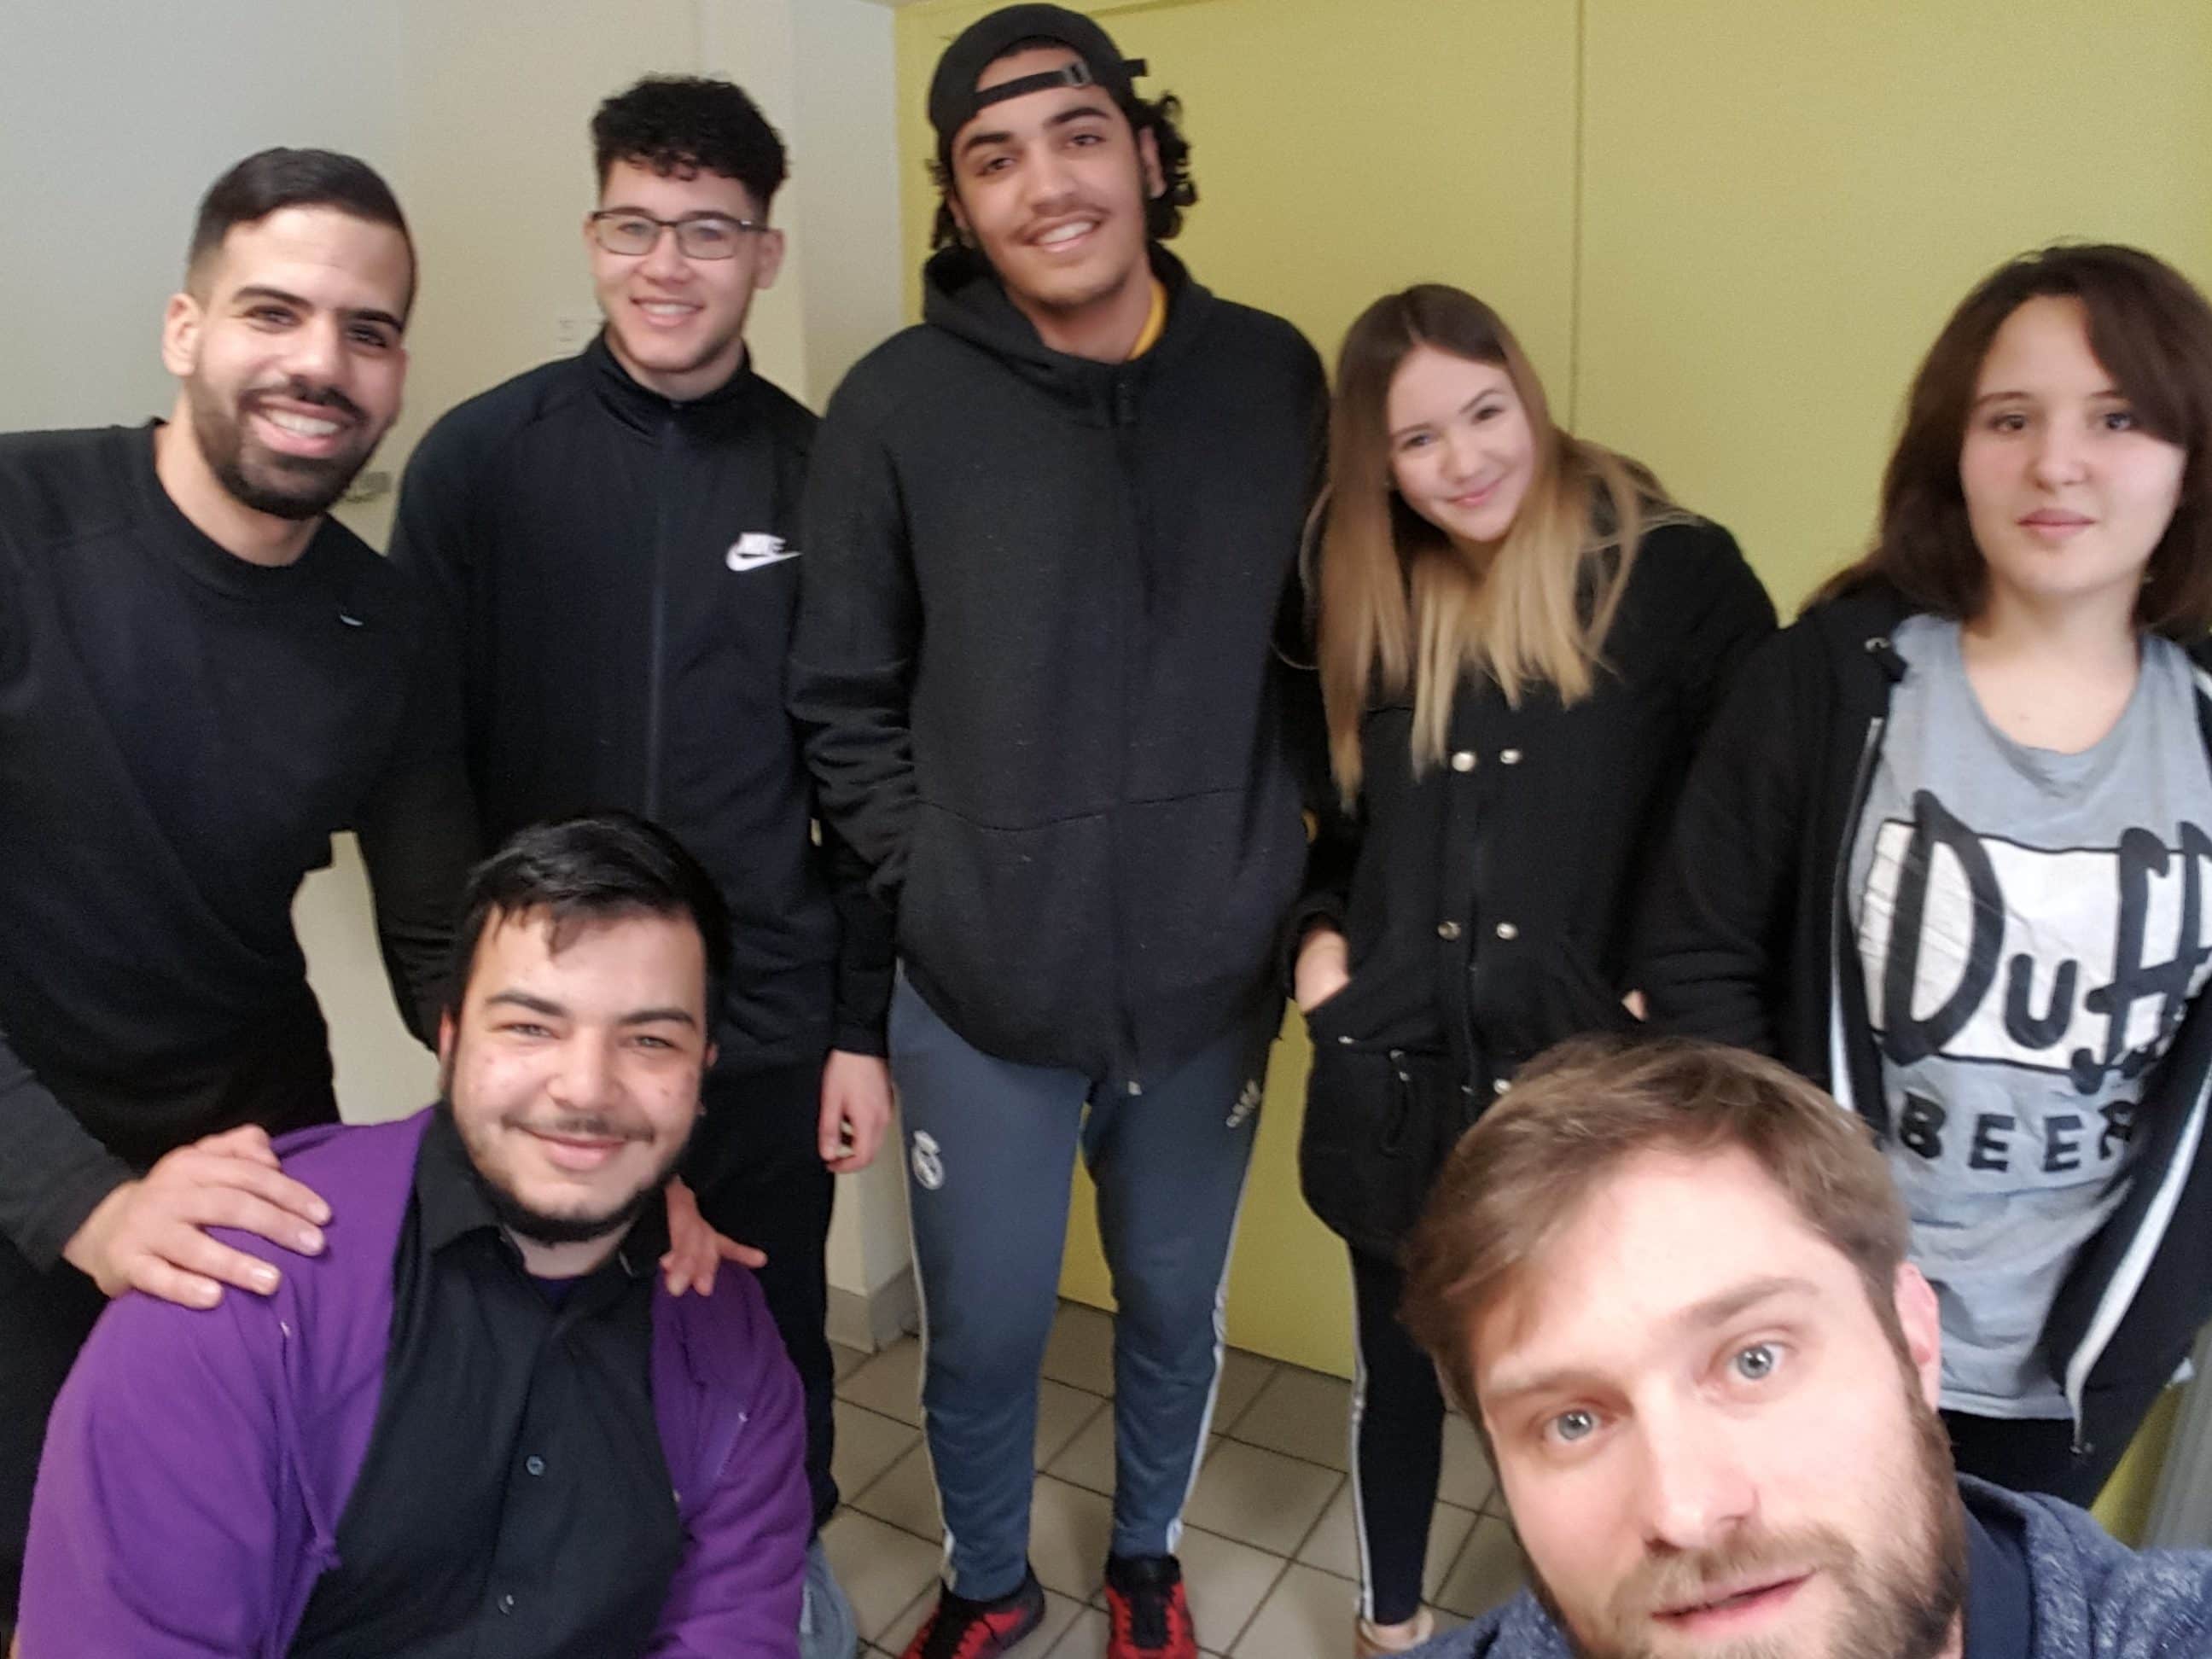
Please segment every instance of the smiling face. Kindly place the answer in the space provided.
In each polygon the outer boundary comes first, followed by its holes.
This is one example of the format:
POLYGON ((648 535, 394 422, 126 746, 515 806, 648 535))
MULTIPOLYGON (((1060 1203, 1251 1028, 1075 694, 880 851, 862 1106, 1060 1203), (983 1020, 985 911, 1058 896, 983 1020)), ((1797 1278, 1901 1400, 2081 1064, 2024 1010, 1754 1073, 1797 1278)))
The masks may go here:
POLYGON ((1983 363, 1960 456, 1960 476, 1973 539, 1987 566, 1993 600, 2038 604, 2106 601, 2130 616, 2149 561, 2174 514, 2186 460, 2183 447, 2153 436, 2137 425, 2126 399, 2090 348, 2085 309, 2077 299, 2043 295, 2019 306, 1998 331, 1983 363))
POLYGON ((733 251, 727 258, 696 258, 684 254, 673 231, 659 230, 648 252, 638 255, 611 252, 595 240, 588 220, 584 229, 598 300, 607 322, 610 349, 638 383, 676 401, 690 401, 720 388, 734 374, 744 357, 744 332, 754 295, 771 286, 780 270, 785 242, 778 229, 736 229, 738 224, 764 225, 766 213, 744 185, 707 169, 667 175, 629 161, 610 166, 599 199, 599 213, 626 213, 665 222, 714 220, 733 251))
POLYGON ((224 491, 250 510, 290 521, 318 518, 337 501, 398 414, 406 362, 401 332, 414 275, 406 240, 398 230, 325 207, 289 207, 233 228, 170 303, 162 334, 164 362, 183 382, 185 433, 224 491))
MULTIPOLYGON (((1066 313, 1111 304, 1133 284, 1148 283, 1146 202, 1164 187, 1153 137, 1133 132, 1127 117, 1105 91, 1092 83, 1024 94, 985 107, 957 134, 951 149, 949 200, 958 225, 973 239, 1017 304, 1025 311, 1066 313)), ((981 91, 1024 76, 1060 70, 1078 61, 1078 54, 1065 47, 1042 46, 1018 52, 991 64, 977 80, 981 91)))
POLYGON ((1504 539, 1534 477, 1537 459, 1535 440, 1525 406, 1505 368, 1419 344, 1408 352, 1390 381, 1385 414, 1392 479, 1407 506, 1457 544, 1486 547, 1504 539))
POLYGON ((446 1016, 440 1036, 446 1096, 475 1169, 496 1197, 511 1231, 548 1246, 611 1237, 626 1229, 643 1203, 662 1187, 683 1152, 698 1114, 702 1073, 712 1057, 705 1033, 705 957, 697 928, 687 918, 637 912, 574 922, 557 937, 547 912, 494 913, 479 940, 459 1017, 446 1016))
POLYGON ((1753 1157, 1734 1148, 1713 1154, 1640 1153, 1595 1189, 1473 1333, 1474 1390, 1514 1522, 1547 1605, 1584 1659, 1928 1659, 1954 1634, 1964 1553, 1947 1443, 1935 1409, 1940 1335, 1934 1294, 1911 1267, 1900 1268, 1895 1304, 1907 1358, 1901 1358, 1850 1261, 1806 1224, 1753 1157))

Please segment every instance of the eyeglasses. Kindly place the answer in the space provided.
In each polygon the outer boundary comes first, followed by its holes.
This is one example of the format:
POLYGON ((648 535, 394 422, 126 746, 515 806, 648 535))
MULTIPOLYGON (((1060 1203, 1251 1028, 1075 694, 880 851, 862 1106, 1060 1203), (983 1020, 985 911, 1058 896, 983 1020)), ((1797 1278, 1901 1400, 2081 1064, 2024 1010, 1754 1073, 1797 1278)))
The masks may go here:
POLYGON ((609 252, 626 256, 648 255, 658 244, 662 230, 674 231, 680 252, 686 258, 702 260, 722 260, 735 258, 746 234, 764 232, 769 228, 763 223, 711 214, 670 221, 633 211, 604 210, 589 215, 590 233, 598 245, 609 252))

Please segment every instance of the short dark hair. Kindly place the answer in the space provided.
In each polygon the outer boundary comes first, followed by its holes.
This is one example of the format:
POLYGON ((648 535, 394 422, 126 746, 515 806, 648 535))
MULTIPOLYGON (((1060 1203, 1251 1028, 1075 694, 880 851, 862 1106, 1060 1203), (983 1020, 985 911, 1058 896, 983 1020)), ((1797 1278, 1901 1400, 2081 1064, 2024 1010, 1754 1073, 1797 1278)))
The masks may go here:
POLYGON ((1907 398, 1902 428, 1885 474, 1876 544, 1869 554, 1826 583, 1816 599, 1832 597, 1881 580, 1917 605, 1952 619, 1971 620, 1987 600, 1987 566, 1970 532, 1959 462, 1981 368, 1998 331, 2015 311, 2033 298, 2076 299, 2085 312, 2090 349, 2129 402, 2143 430, 2185 451, 2185 468, 2173 516, 2150 559, 2135 612, 2139 628, 2186 641, 2212 629, 2212 305, 2184 276, 2146 252, 2119 245, 2057 244, 2010 258, 1981 282, 1951 315, 1917 371, 1907 398))
POLYGON ((1553 1238, 1572 1222, 1591 1194, 1634 1157, 1651 1152, 1702 1156, 1741 1150, 1759 1164, 1803 1221, 1853 1264, 1891 1345, 1903 1352, 1893 1285, 1909 1244, 1910 1221, 1867 1122, 1774 1060, 1715 1043, 1681 1038, 1589 1036, 1563 1042, 1520 1073, 1510 1091, 1458 1141, 1406 1247, 1405 1324, 1443 1373, 1478 1427, 1481 1422, 1469 1336, 1553 1238))
MULTIPOLYGON (((1165 188, 1146 201, 1146 234, 1154 242, 1171 240, 1182 228, 1185 210, 1198 202, 1198 190, 1190 171, 1191 145, 1180 129, 1183 109, 1178 98, 1170 92, 1155 100, 1116 100, 1134 135, 1152 132, 1165 188)), ((951 158, 951 134, 940 135, 937 155, 930 164, 931 178, 941 194, 929 243, 933 251, 958 243, 961 234, 951 205, 957 191, 951 158)), ((1039 48, 1066 48, 1066 43, 1044 36, 1014 42, 994 62, 1039 48)))
POLYGON ((734 179, 750 192, 764 216, 787 174, 787 154, 781 139, 749 95, 730 81, 721 77, 649 76, 599 105, 591 125, 596 173, 602 190, 614 164, 629 161, 665 176, 706 171, 734 179))
POLYGON ((323 149, 276 147, 260 151, 240 161, 214 182, 199 204, 187 257, 187 283, 197 281, 234 227, 255 223, 288 207, 328 208, 397 231, 407 246, 410 276, 402 319, 411 309, 417 261, 411 234, 394 193, 377 171, 355 156, 323 149))
POLYGON ((472 872, 468 881, 447 988, 447 1012, 459 1014, 479 945, 492 920, 542 910, 550 917, 556 949, 585 923, 640 915, 689 918, 700 933, 706 964, 705 1023, 709 1036, 719 1011, 731 947, 731 925, 726 905, 709 874, 675 838, 658 825, 629 811, 611 811, 532 825, 518 832, 472 872))

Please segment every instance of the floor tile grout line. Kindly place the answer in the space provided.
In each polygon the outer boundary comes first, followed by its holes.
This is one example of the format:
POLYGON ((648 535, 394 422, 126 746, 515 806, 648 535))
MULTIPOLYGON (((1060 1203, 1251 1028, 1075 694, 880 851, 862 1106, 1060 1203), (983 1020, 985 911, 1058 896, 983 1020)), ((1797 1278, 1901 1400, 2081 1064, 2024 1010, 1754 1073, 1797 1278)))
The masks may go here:
POLYGON ((1294 1563, 1301 1561, 1303 1550, 1311 1542, 1349 1480, 1349 1475, 1340 1474, 1339 1480, 1332 1489, 1311 1522, 1308 1525, 1287 1558, 1294 1563))
POLYGON ((1230 1641, 1217 1650, 1224 1655, 1233 1654, 1266 1608, 1269 1601, 1285 1582, 1295 1562, 1286 1558, 1281 1563, 1266 1590, 1255 1604, 1252 1610, 1230 1641))
MULTIPOLYGON (((1280 1362, 1265 1361, 1269 1369, 1265 1378, 1229 1422, 1215 1431, 1225 1437, 1234 1437, 1234 1430, 1246 1419, 1274 1386, 1283 1369, 1280 1362)), ((1223 1368, 1225 1372, 1225 1360, 1223 1368)))

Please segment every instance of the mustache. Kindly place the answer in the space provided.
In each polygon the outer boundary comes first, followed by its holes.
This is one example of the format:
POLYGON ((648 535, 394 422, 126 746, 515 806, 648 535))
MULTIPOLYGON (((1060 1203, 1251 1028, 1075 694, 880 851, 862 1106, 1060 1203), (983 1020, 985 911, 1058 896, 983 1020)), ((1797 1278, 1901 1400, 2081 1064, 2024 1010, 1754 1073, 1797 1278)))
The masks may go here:
POLYGON ((1039 228, 1084 214, 1092 215, 1103 220, 1114 216, 1112 210, 1104 204, 1085 198, 1079 198, 1056 204, 1052 211, 1033 214, 1019 233, 1021 240, 1030 240, 1038 234, 1039 228))
POLYGON ((1847 1573, 1856 1561, 1856 1553, 1840 1532, 1828 1527, 1808 1527, 1784 1533, 1759 1530, 1735 1535, 1716 1548, 1646 1557, 1615 1589, 1610 1610, 1620 1628, 1628 1628, 1654 1618, 1820 1571, 1847 1573))
POLYGON ((358 424, 368 418, 359 405, 334 386, 319 386, 295 375, 280 383, 250 389, 240 401, 246 406, 266 398, 279 397, 295 402, 330 410, 358 424))
POLYGON ((644 1142, 654 1138, 650 1126, 634 1121, 619 1120, 600 1113, 564 1113, 545 1115, 520 1112, 507 1114, 500 1121, 502 1127, 561 1138, 644 1142))

